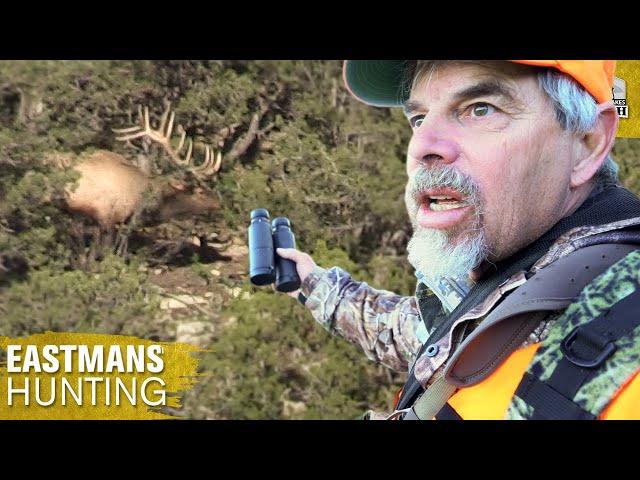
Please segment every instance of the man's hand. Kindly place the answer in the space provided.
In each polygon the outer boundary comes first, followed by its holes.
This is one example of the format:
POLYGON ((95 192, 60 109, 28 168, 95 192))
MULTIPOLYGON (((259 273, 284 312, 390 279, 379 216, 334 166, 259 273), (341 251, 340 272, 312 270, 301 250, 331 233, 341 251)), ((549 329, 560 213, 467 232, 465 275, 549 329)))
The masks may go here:
MULTIPOLYGON (((286 259, 294 261, 296 264, 296 269, 302 283, 307 277, 309 275, 316 265, 312 258, 309 254, 305 253, 293 248, 277 248, 276 251, 279 256, 286 259)), ((286 293, 290 296, 297 299, 300 289, 286 293)))

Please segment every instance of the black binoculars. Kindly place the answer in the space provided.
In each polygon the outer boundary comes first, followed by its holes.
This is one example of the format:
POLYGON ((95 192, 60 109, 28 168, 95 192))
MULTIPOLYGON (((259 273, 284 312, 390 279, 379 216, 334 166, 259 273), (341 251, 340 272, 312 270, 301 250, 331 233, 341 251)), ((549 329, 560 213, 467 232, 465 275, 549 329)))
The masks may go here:
POLYGON ((295 248, 295 238, 291 228, 290 221, 285 217, 275 217, 270 225, 269 218, 269 212, 265 209, 256 209, 251 212, 251 219, 248 231, 249 253, 249 273, 251 282, 255 285, 261 286, 271 284, 275 282, 276 290, 280 292, 291 292, 300 288, 301 282, 297 272, 295 262, 282 258, 276 254, 276 248, 295 248))

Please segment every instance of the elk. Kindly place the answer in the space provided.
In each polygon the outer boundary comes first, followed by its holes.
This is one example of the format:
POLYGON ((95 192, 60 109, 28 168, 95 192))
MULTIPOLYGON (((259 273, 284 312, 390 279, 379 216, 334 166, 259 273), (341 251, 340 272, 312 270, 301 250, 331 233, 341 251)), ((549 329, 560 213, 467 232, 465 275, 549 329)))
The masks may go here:
MULTIPOLYGON (((218 199, 201 186, 201 181, 211 177, 219 171, 222 159, 221 152, 216 153, 209 145, 205 145, 204 160, 199 164, 195 164, 193 143, 190 138, 185 150, 186 131, 179 126, 182 131, 178 146, 174 148, 171 142, 175 117, 168 104, 157 129, 151 127, 148 107, 139 110, 140 124, 127 128, 113 130, 117 135, 116 140, 126 142, 141 139, 160 145, 168 157, 171 163, 195 178, 199 185, 190 190, 184 183, 171 181, 161 177, 154 176, 148 162, 133 166, 123 155, 104 150, 99 150, 80 159, 72 168, 81 175, 75 185, 67 188, 65 192, 66 207, 70 212, 83 214, 97 223, 100 232, 112 232, 139 214, 144 206, 145 195, 149 193, 155 194, 157 200, 152 219, 161 223, 178 216, 207 214, 219 210, 220 206, 218 199)), ((121 255, 126 251, 128 235, 120 235, 116 249, 121 255)), ((68 167, 70 162, 59 158, 58 163, 68 167)), ((204 239, 200 236, 201 249, 204 239)))

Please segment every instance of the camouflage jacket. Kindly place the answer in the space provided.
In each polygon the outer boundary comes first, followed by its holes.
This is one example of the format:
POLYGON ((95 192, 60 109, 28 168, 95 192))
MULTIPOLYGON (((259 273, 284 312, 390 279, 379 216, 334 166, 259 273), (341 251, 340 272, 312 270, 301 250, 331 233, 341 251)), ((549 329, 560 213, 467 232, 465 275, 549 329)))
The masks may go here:
MULTIPOLYGON (((522 284, 527 277, 575 250, 580 241, 588 237, 640 225, 640 216, 599 225, 591 225, 574 228, 559 237, 528 271, 526 277, 520 272, 504 282, 476 305, 454 321, 445 334, 435 342, 437 354, 433 356, 419 355, 421 348, 430 338, 437 317, 443 317, 450 313, 452 289, 437 292, 438 285, 427 286, 422 280, 418 282, 415 296, 401 296, 385 290, 374 289, 365 282, 356 281, 344 270, 336 266, 326 269, 317 265, 301 286, 301 291, 307 298, 305 305, 309 309, 316 321, 333 334, 339 335, 358 346, 368 358, 399 372, 412 371, 415 378, 423 387, 427 387, 445 365, 447 360, 466 334, 473 330, 504 296, 522 284)), ((547 336, 551 326, 564 312, 560 311, 548 315, 531 334, 521 347, 544 341, 547 336)), ((460 301, 454 298, 453 305, 460 301)))

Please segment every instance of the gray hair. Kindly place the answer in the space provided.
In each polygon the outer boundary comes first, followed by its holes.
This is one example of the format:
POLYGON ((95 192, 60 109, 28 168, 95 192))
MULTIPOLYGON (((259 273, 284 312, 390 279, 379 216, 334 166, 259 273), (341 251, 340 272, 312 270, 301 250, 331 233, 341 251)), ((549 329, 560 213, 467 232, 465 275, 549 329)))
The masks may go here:
MULTIPOLYGON (((548 68, 541 70, 538 74, 538 80, 541 87, 552 101, 555 109, 556 116, 562 128, 576 134, 586 133, 594 127, 598 117, 597 102, 582 86, 571 77, 553 69, 548 68)), ((594 177, 596 185, 600 187, 619 184, 618 172, 619 168, 610 152, 594 177)))
MULTIPOLYGON (((577 82, 571 77, 561 72, 551 68, 538 68, 537 78, 540 86, 551 100, 554 106, 556 117, 562 128, 576 134, 582 134, 591 130, 597 121, 598 113, 596 100, 577 82)), ((618 172, 619 168, 610 152, 594 177, 596 188, 602 188, 606 186, 619 184, 618 172)), ((419 61, 413 64, 413 68, 409 68, 405 91, 409 93, 425 75, 432 75, 439 64, 446 63, 445 61, 419 61)), ((468 63, 481 63, 475 60, 468 63)))

